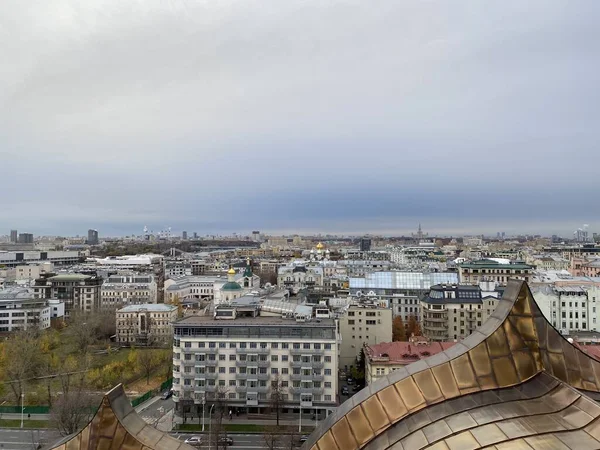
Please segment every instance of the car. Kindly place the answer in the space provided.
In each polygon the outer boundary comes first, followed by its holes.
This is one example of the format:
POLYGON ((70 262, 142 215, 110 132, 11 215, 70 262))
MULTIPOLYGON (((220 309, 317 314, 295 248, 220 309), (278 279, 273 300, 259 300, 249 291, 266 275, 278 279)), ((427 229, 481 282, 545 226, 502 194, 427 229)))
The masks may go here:
POLYGON ((303 444, 304 443, 309 439, 309 435, 301 435, 299 439, 299 443, 303 444))
POLYGON ((192 436, 188 438, 184 441, 184 442, 189 445, 195 447, 200 447, 202 444, 202 438, 199 436, 192 436))
POLYGON ((347 380, 347 384, 353 384, 353 379, 352 377, 348 377, 347 380))
POLYGON ((172 390, 168 390, 163 392, 161 398, 162 400, 166 400, 170 398, 173 394, 172 390))
POLYGON ((348 386, 343 386, 341 391, 342 395, 349 395, 349 390, 348 386))
POLYGON ((223 444, 229 446, 234 445, 234 442, 232 438, 230 437, 223 436, 218 439, 218 444, 223 445, 223 444))

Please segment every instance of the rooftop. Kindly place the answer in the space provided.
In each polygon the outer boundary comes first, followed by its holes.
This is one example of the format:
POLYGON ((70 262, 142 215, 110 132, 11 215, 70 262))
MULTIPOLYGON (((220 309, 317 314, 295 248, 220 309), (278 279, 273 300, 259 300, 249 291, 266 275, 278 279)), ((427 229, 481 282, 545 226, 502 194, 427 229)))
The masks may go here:
POLYGON ((92 277, 93 276, 76 273, 72 273, 74 274, 59 274, 48 278, 49 280, 56 281, 81 281, 86 280, 92 278, 92 277))
POLYGON ((147 310, 151 312, 170 312, 178 308, 174 305, 164 304, 155 304, 152 303, 148 304, 129 305, 124 307, 118 310, 118 312, 138 312, 142 310, 147 310))
POLYGON ((455 342, 430 342, 427 344, 411 344, 410 342, 396 341, 398 342, 382 343, 367 347, 366 350, 368 356, 374 364, 405 365, 412 363, 416 361, 436 354, 444 351, 455 345, 455 342))
POLYGON ((365 275, 365 277, 353 277, 349 278, 349 285, 351 289, 404 289, 427 290, 433 285, 446 283, 447 284, 458 284, 458 274, 451 272, 436 272, 432 273, 414 272, 395 272, 387 271, 385 272, 376 272, 365 275))
POLYGON ((254 327, 271 326, 308 327, 322 327, 327 328, 336 326, 333 319, 316 319, 306 322, 297 322, 292 319, 287 319, 279 317, 263 316, 259 316, 251 318, 245 317, 228 320, 216 320, 211 316, 204 316, 195 315, 185 317, 175 322, 174 327, 189 326, 250 326, 254 327))

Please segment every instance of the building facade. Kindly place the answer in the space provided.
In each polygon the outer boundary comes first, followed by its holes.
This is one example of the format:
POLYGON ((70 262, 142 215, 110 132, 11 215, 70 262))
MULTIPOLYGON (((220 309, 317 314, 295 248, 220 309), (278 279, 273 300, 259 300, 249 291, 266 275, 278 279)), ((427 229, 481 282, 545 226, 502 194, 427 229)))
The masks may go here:
POLYGON ((102 277, 73 273, 61 274, 35 280, 35 284, 32 288, 36 298, 54 298, 63 301, 65 305, 65 313, 68 318, 72 310, 78 310, 84 312, 91 312, 100 308, 102 277))
POLYGON ((86 258, 82 253, 74 251, 48 251, 44 252, 36 251, 0 251, 0 265, 7 267, 14 267, 25 264, 50 262, 57 266, 74 265, 82 261, 86 258))
POLYGON ((157 284, 153 275, 147 274, 143 275, 131 274, 123 274, 121 275, 113 275, 106 279, 102 285, 101 290, 101 308, 106 309, 116 309, 126 305, 135 305, 153 303, 157 303, 157 284))
POLYGON ((36 298, 31 290, 24 288, 7 288, 0 291, 0 333, 7 333, 34 327, 45 329, 50 327, 53 315, 57 318, 63 309, 60 302, 56 300, 51 301, 47 299, 36 298))
POLYGON ((292 264, 287 266, 279 267, 278 272, 278 286, 284 288, 289 289, 292 293, 297 293, 301 290, 306 288, 323 287, 323 268, 317 265, 296 265, 292 264))
POLYGON ((215 316, 188 316, 174 323, 173 372, 173 388, 177 414, 200 414, 203 400, 209 401, 219 396, 226 400, 228 407, 251 413, 264 413, 272 407, 271 397, 275 391, 281 396, 281 408, 284 413, 300 408, 306 413, 325 412, 334 409, 337 403, 337 369, 338 359, 335 321, 328 319, 297 321, 291 318, 259 316, 257 310, 229 313, 221 308, 215 316))
POLYGON ((99 241, 99 238, 98 231, 94 229, 90 229, 88 230, 88 234, 87 243, 90 245, 98 245, 99 241))
POLYGON ((352 305, 339 320, 338 326, 341 339, 339 353, 339 363, 340 369, 347 371, 356 366, 356 360, 360 353, 364 345, 374 345, 379 343, 392 341, 392 312, 389 308, 367 307, 360 305, 352 305))
POLYGON ((421 309, 421 327, 423 335, 431 341, 439 342, 462 339, 468 336, 484 322, 493 312, 502 294, 502 290, 496 288, 495 283, 484 283, 484 291, 480 286, 460 285, 437 285, 432 287, 428 295, 423 298, 420 303, 421 309))
POLYGON ((515 263, 503 264, 493 260, 485 259, 459 265, 460 284, 477 284, 481 281, 493 281, 501 285, 506 285, 509 279, 521 280, 529 282, 533 276, 533 266, 522 263, 515 263))
POLYGON ((134 305, 129 305, 116 311, 117 343, 124 345, 151 346, 171 344, 173 335, 173 328, 172 323, 177 319, 178 309, 176 306, 163 304, 138 304, 134 305))

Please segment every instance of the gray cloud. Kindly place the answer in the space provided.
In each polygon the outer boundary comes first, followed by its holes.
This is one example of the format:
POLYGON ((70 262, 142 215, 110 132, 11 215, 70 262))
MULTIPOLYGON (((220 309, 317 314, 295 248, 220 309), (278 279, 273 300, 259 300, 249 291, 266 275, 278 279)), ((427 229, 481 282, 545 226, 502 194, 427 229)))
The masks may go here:
POLYGON ((412 229, 421 217, 439 232, 516 230, 564 233, 582 222, 599 222, 596 173, 600 94, 596 85, 600 36, 596 22, 600 8, 595 2, 434 2, 295 1, 277 2, 162 0, 136 2, 48 0, 31 7, 17 0, 5 0, 0 7, 0 140, 3 190, 0 228, 22 227, 45 233, 75 233, 94 225, 116 234, 136 232, 145 224, 209 232, 254 229, 364 232, 412 229))

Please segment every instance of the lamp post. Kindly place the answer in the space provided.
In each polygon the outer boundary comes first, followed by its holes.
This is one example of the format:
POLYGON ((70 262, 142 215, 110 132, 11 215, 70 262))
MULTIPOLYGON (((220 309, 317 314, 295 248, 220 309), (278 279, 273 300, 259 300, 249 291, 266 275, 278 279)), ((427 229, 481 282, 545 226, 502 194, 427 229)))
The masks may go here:
POLYGON ((208 450, 212 449, 211 448, 211 439, 212 425, 211 427, 212 422, 211 419, 212 411, 214 407, 214 403, 213 402, 209 411, 209 441, 208 450))
POLYGON ((23 428, 24 424, 24 397, 25 395, 22 391, 21 396, 21 426, 19 427, 23 428))
POLYGON ((204 397, 203 396, 202 403, 202 432, 206 431, 205 430, 205 404, 206 402, 204 397))
POLYGON ((300 399, 299 417, 299 434, 301 434, 302 420, 302 399, 300 399))

